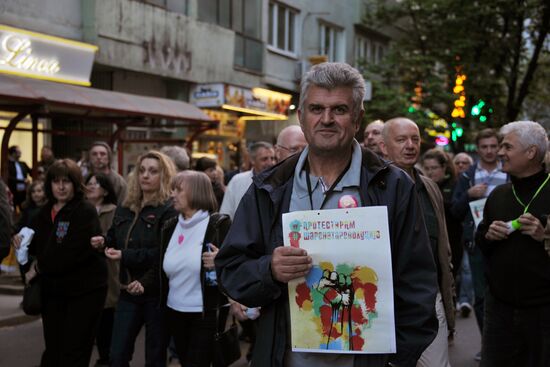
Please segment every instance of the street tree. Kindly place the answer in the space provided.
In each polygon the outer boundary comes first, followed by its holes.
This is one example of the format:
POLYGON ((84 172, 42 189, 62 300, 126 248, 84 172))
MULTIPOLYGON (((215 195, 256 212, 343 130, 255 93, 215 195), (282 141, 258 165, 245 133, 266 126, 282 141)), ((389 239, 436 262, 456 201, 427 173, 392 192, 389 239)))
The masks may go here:
POLYGON ((448 121, 456 120, 452 118, 453 102, 457 98, 452 89, 458 72, 465 75, 466 117, 457 120, 470 130, 476 130, 483 126, 497 127, 524 115, 525 102, 529 95, 541 88, 534 88, 534 78, 541 59, 549 53, 550 2, 543 0, 489 0, 467 1, 445 0, 406 0, 386 1, 368 0, 364 24, 368 27, 379 29, 384 28, 395 35, 385 59, 378 65, 365 65, 366 76, 373 80, 373 101, 367 105, 367 114, 374 112, 383 114, 384 105, 394 109, 396 102, 403 111, 403 98, 398 96, 404 92, 407 97, 414 96, 414 89, 420 84, 422 88, 421 107, 434 112, 448 121), (479 100, 483 101, 485 122, 471 116, 471 107, 477 104, 479 100), (393 103, 387 100, 394 95, 393 103))

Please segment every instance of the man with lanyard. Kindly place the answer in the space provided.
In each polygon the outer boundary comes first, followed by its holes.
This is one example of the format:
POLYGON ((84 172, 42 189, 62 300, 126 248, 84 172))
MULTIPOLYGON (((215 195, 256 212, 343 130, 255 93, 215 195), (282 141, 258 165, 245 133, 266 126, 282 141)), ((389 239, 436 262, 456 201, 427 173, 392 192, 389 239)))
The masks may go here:
POLYGON ((231 298, 250 307, 262 307, 252 366, 278 367, 313 366, 319 367, 338 366, 414 366, 425 348, 431 343, 438 331, 434 305, 437 289, 437 274, 413 183, 404 172, 382 160, 370 150, 363 150, 354 138, 363 115, 364 80, 357 70, 344 63, 324 63, 315 66, 304 75, 301 85, 299 117, 308 145, 301 154, 296 154, 254 178, 253 183, 243 198, 236 213, 233 224, 215 261, 220 285, 231 298), (387 205, 389 221, 394 287, 396 338, 397 354, 336 354, 291 352, 287 281, 305 276, 312 267, 312 261, 304 249, 283 246, 282 214, 291 211, 333 209, 337 207, 387 205))
MULTIPOLYGON (((483 310, 485 287, 483 256, 480 250, 474 244, 474 238, 475 226, 473 217, 470 210, 469 202, 487 198, 494 188, 507 182, 507 174, 502 171, 502 166, 498 159, 499 136, 494 129, 484 129, 478 133, 475 140, 480 161, 471 166, 469 170, 460 175, 453 194, 451 212, 457 218, 463 218, 463 239, 464 245, 467 250, 471 269, 474 295, 474 309, 479 329, 483 333, 483 310)), ((475 357, 478 361, 481 356, 479 352, 475 357)))
POLYGON ((545 234, 544 229, 550 209, 550 175, 545 172, 543 162, 547 148, 546 131, 537 122, 519 121, 504 125, 501 130, 503 139, 499 153, 503 163, 502 170, 511 176, 511 183, 497 187, 488 198, 484 210, 484 216, 476 234, 476 242, 485 255, 488 286, 485 302, 485 324, 483 332, 481 366, 550 366, 550 255, 544 247, 545 234))

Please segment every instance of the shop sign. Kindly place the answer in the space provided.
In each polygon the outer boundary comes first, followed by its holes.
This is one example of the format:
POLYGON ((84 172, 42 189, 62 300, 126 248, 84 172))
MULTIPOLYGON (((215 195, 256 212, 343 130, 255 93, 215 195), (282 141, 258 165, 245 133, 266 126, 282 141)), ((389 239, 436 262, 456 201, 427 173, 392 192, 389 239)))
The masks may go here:
POLYGON ((233 109, 240 112, 254 114, 256 113, 272 115, 276 117, 286 117, 291 100, 291 95, 260 88, 249 89, 220 83, 212 84, 199 84, 192 88, 190 98, 190 103, 203 108, 214 108, 233 109))
POLYGON ((215 83, 213 84, 200 84, 193 87, 190 94, 190 103, 194 104, 195 106, 203 108, 206 107, 221 107, 224 103, 224 84, 220 83, 215 83))
POLYGON ((0 73, 4 73, 65 83, 90 86, 90 75, 97 46, 15 28, 8 26, 0 25, 0 73))
POLYGON ((247 89, 229 85, 227 85, 225 89, 225 104, 236 107, 258 111, 282 115, 288 115, 288 109, 291 99, 291 95, 260 88, 247 89))

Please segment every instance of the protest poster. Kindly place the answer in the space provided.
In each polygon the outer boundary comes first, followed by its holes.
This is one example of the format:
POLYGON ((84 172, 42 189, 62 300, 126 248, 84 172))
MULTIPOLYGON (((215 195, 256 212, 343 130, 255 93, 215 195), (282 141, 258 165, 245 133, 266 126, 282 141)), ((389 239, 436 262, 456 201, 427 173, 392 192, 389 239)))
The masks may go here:
POLYGON ((290 309, 292 350, 300 352, 345 353, 396 353, 391 252, 387 208, 381 206, 344 209, 299 211, 283 214, 283 226, 285 246, 305 248, 313 261, 313 267, 307 276, 289 282, 288 286, 290 309))
POLYGON ((474 222, 476 228, 482 220, 483 218, 483 214, 484 208, 487 198, 483 198, 481 199, 469 202, 469 204, 471 212, 474 222))

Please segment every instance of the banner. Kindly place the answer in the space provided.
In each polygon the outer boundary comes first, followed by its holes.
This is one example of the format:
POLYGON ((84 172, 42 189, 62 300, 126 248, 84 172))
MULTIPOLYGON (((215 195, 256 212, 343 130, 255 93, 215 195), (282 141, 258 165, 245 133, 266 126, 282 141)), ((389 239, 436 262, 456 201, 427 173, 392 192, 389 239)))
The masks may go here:
POLYGON ((284 244, 305 249, 313 260, 313 268, 305 278, 296 279, 288 283, 290 309, 292 350, 302 352, 343 353, 396 353, 391 252, 387 210, 386 206, 314 211, 297 211, 283 215, 284 244))
POLYGON ((481 221, 482 221, 483 217, 484 208, 487 198, 482 198, 484 199, 481 199, 469 202, 469 204, 471 212, 474 222, 476 229, 481 221))

